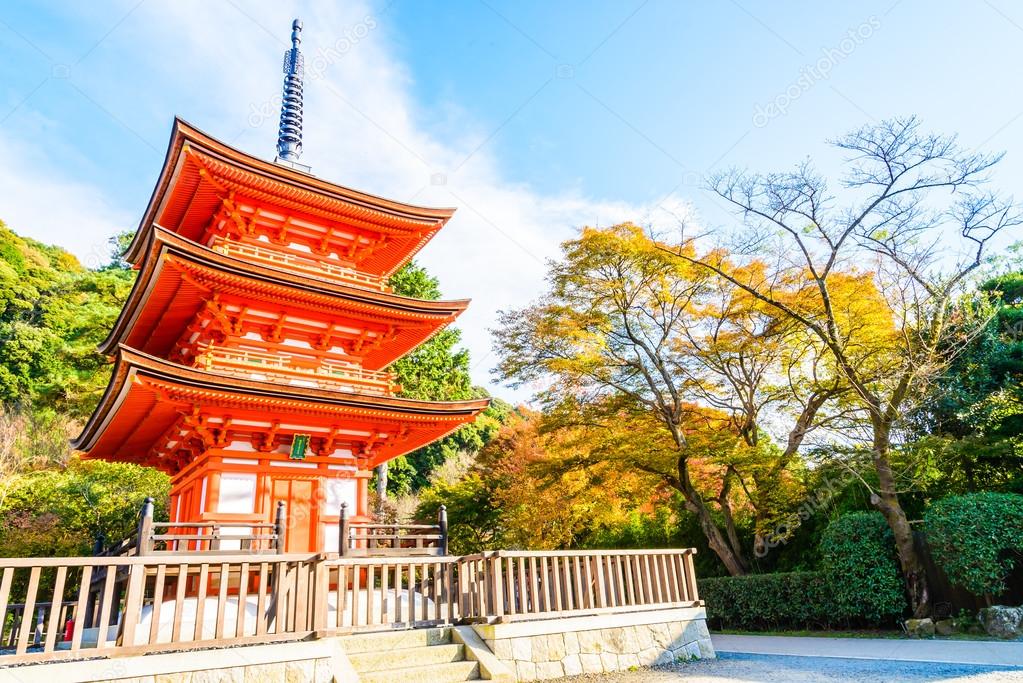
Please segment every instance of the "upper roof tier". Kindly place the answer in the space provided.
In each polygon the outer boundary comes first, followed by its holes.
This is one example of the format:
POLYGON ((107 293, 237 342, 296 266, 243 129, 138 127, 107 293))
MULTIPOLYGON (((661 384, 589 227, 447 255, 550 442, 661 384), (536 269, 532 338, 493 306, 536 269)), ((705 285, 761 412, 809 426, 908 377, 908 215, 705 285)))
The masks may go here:
POLYGON ((387 277, 414 256, 452 216, 454 208, 426 208, 389 200, 327 182, 292 168, 258 159, 222 143, 176 117, 161 175, 138 230, 124 258, 137 266, 145 254, 146 237, 155 223, 200 244, 210 245, 216 238, 227 236, 274 243, 287 247, 298 247, 318 257, 376 277, 387 277))

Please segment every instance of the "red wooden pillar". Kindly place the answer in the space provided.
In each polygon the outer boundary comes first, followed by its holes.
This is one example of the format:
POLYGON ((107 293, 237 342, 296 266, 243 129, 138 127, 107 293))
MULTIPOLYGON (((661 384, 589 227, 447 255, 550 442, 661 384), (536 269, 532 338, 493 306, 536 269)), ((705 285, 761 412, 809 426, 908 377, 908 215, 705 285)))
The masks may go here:
POLYGON ((369 484, 369 480, 372 476, 372 471, 368 470, 358 470, 355 475, 356 483, 356 508, 355 515, 364 517, 369 515, 369 501, 368 496, 369 484))

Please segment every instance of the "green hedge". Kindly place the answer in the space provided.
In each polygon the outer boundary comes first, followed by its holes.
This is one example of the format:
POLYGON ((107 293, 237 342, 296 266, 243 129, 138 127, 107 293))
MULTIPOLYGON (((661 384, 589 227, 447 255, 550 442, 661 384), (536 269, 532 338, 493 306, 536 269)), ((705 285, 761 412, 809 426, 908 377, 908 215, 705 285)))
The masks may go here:
POLYGON ((843 515, 830 523, 825 531, 820 544, 821 560, 830 590, 836 618, 852 623, 872 624, 893 623, 905 610, 907 605, 903 580, 897 563, 893 535, 887 522, 879 512, 854 512, 843 515))
POLYGON ((715 628, 750 630, 803 629, 821 628, 836 625, 833 593, 823 573, 806 571, 703 579, 698 581, 700 596, 706 603, 709 622, 715 628))
POLYGON ((1023 554, 1023 495, 986 492, 946 498, 933 504, 924 515, 924 530, 935 560, 943 569, 951 582, 981 596, 997 596, 1007 589, 1005 580, 1015 566, 1018 557, 1023 554))
POLYGON ((834 627, 891 625, 897 621, 906 608, 902 579, 897 566, 891 533, 883 517, 877 512, 858 512, 844 515, 831 523, 825 532, 820 546, 823 568, 819 571, 810 571, 711 578, 699 580, 700 595, 707 605, 708 617, 713 627, 744 630, 813 629, 834 627))

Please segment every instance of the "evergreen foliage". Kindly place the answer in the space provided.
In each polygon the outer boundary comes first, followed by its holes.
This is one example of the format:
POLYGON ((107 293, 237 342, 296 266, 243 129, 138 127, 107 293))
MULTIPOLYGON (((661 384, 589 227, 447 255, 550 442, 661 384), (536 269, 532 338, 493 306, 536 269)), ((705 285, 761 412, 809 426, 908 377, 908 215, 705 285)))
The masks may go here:
MULTIPOLYGON (((425 400, 452 401, 473 399, 487 396, 486 391, 471 384, 468 350, 458 347, 461 342, 461 331, 449 326, 390 366, 397 375, 403 397, 425 400)), ((417 491, 428 484, 430 474, 440 465, 459 452, 478 452, 497 431, 511 407, 507 403, 495 401, 473 424, 465 425, 449 436, 390 462, 388 474, 388 491, 394 495, 417 491)), ((415 262, 410 262, 391 277, 390 283, 396 294, 426 300, 441 299, 439 281, 415 262)))
POLYGON ((54 409, 81 419, 91 413, 108 380, 108 362, 95 348, 104 339, 117 316, 132 284, 134 273, 118 268, 86 269, 71 255, 59 248, 45 245, 17 235, 0 222, 0 395, 0 399, 5 405, 34 409, 54 409))
POLYGON ((850 621, 863 620, 869 623, 891 622, 904 612, 907 603, 896 557, 892 533, 882 515, 877 512, 855 512, 841 516, 830 524, 824 533, 820 547, 824 574, 830 586, 832 606, 836 618, 850 621))
POLYGON ((42 469, 17 476, 10 484, 0 508, 0 556, 48 556, 55 557, 91 554, 96 538, 103 538, 109 546, 129 536, 136 524, 138 514, 146 497, 156 496, 157 519, 165 520, 169 477, 153 469, 129 464, 72 458, 66 467, 42 469))
POLYGON ((813 629, 840 625, 846 620, 838 616, 831 584, 823 572, 805 571, 728 577, 705 578, 698 581, 699 595, 706 603, 708 619, 713 628, 752 630, 813 629))
POLYGON ((987 492, 949 497, 936 502, 927 511, 924 518, 924 530, 936 562, 941 566, 952 583, 960 586, 977 595, 992 597, 1003 593, 1007 588, 1006 579, 1023 557, 1023 495, 987 492))

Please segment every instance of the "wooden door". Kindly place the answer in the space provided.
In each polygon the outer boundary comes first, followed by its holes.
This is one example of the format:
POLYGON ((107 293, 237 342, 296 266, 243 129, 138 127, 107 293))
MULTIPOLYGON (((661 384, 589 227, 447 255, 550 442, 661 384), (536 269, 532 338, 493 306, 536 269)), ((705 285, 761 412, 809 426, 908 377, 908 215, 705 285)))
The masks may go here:
POLYGON ((314 481, 307 479, 275 479, 273 485, 274 508, 277 501, 285 501, 288 522, 285 543, 285 552, 305 552, 316 551, 316 525, 314 499, 314 481))

